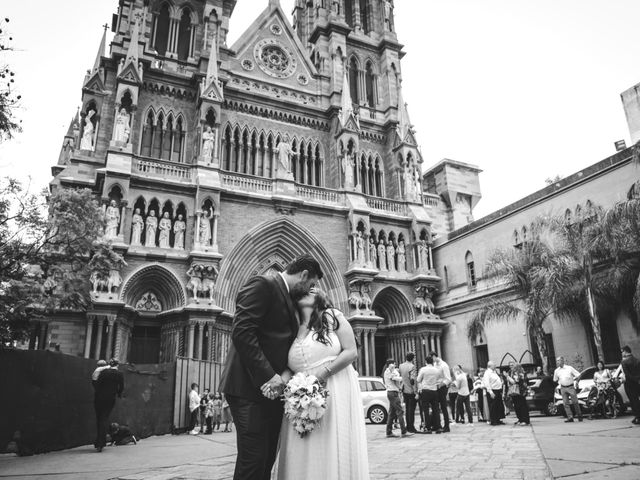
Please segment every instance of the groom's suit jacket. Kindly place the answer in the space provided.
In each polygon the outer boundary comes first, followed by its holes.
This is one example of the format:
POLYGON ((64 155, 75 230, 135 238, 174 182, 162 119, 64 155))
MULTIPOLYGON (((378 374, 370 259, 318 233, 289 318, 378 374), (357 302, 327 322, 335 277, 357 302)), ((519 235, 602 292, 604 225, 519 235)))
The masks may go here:
POLYGON ((221 378, 220 390, 226 394, 256 400, 265 400, 259 388, 276 374, 281 374, 287 366, 289 349, 298 332, 298 321, 295 315, 295 308, 283 279, 279 274, 274 276, 256 276, 249 280, 239 292, 236 301, 236 309, 231 334, 232 343, 227 355, 226 363, 221 378))

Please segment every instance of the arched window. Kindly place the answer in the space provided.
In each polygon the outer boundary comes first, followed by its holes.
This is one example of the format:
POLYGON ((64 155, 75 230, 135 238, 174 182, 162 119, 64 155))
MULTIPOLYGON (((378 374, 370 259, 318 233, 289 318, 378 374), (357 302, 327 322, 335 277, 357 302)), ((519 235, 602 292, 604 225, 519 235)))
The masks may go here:
POLYGON ((367 103, 372 109, 375 105, 376 101, 375 102, 374 80, 373 67, 371 62, 367 62, 366 66, 365 75, 365 79, 366 95, 367 103))
POLYGON ((368 34, 371 29, 370 23, 369 6, 369 0, 359 0, 360 12, 360 21, 363 32, 368 34))
POLYGON ((185 132, 183 126, 183 120, 181 116, 178 118, 173 131, 173 154, 172 159, 173 161, 182 162, 184 161, 183 148, 184 144, 185 132))
POLYGON ((178 37, 177 52, 179 60, 185 61, 192 56, 192 30, 193 28, 191 18, 191 11, 187 8, 183 8, 178 29, 178 37))
POLYGON ((223 159, 222 168, 225 170, 230 170, 230 166, 232 151, 232 139, 231 128, 228 124, 224 131, 223 142, 223 159))
POLYGON ((171 143, 173 138, 173 118, 170 114, 167 119, 165 130, 163 133, 162 151, 160 157, 162 159, 171 160, 172 147, 171 143))
POLYGON ((359 103, 358 86, 358 78, 359 70, 357 61, 355 57, 352 57, 349 64, 349 85, 351 98, 353 103, 359 103))
POLYGON ((474 263, 473 256, 469 250, 466 254, 465 258, 467 277, 467 282, 469 289, 474 289, 477 285, 475 265, 474 263))
POLYGON ((315 152, 315 161, 314 165, 315 171, 315 186, 322 186, 322 174, 323 170, 322 165, 322 160, 320 156, 320 150, 319 145, 316 145, 315 152))
POLYGON ((379 196, 384 196, 384 185, 382 167, 382 161, 378 156, 375 161, 375 174, 376 194, 379 196))
POLYGON ((519 234, 517 230, 514 230, 513 235, 513 244, 514 246, 518 246, 520 243, 520 239, 519 234))
POLYGON ((153 112, 150 110, 147 116, 143 129, 141 146, 140 155, 150 157, 151 155, 152 146, 154 131, 154 119, 153 112))
POLYGON ((160 158, 161 156, 162 146, 164 138, 164 117, 163 113, 159 113, 154 134, 152 154, 153 158, 160 158))
POLYGON ((347 24, 351 27, 353 27, 354 23, 354 8, 353 4, 354 0, 345 0, 345 20, 347 24))
POLYGON ((367 173, 368 191, 370 195, 378 195, 376 188, 374 176, 375 172, 374 173, 373 161, 371 155, 367 159, 367 173))
POLYGON ((153 35, 154 41, 154 47, 158 55, 165 56, 168 48, 170 24, 170 13, 168 4, 164 3, 160 8, 158 15, 154 18, 154 31, 153 35))
POLYGON ((360 175, 362 192, 369 195, 368 184, 367 180, 368 176, 366 166, 366 158, 363 153, 360 158, 360 163, 359 161, 360 169, 360 175))

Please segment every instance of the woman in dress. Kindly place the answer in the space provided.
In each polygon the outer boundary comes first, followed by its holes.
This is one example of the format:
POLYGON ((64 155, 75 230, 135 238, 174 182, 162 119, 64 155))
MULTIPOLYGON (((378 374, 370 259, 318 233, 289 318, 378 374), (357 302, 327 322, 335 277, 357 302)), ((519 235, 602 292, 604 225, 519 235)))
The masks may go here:
POLYGON ((350 324, 339 310, 332 308, 324 292, 316 291, 297 302, 301 327, 289 352, 288 364, 293 373, 304 372, 315 375, 326 387, 329 392, 326 411, 317 427, 303 438, 298 435, 285 416, 280 435, 280 451, 274 476, 278 480, 300 479, 309 480, 347 479, 352 480, 369 480, 367 443, 361 396, 356 373, 351 363, 357 358, 356 341, 350 324))
POLYGON ((530 420, 529 409, 527 404, 526 397, 528 386, 527 377, 522 366, 511 362, 510 369, 506 377, 508 385, 508 392, 513 402, 513 404, 517 418, 516 425, 530 425, 530 420))
POLYGON ((606 418, 606 392, 612 377, 611 372, 605 368, 605 363, 601 360, 599 360, 596 365, 597 370, 594 374, 593 381, 594 379, 594 386, 590 395, 596 398, 590 418, 594 419, 596 414, 602 416, 602 418, 606 418))

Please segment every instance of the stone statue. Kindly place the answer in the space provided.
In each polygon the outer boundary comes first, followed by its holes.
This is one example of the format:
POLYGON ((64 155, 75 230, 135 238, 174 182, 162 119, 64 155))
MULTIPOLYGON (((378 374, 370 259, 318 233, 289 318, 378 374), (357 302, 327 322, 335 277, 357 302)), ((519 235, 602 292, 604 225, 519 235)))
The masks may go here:
POLYGON ((183 219, 183 215, 179 213, 177 219, 174 223, 173 229, 174 233, 174 249, 178 249, 180 250, 184 249, 184 239, 186 227, 186 223, 183 219))
POLYGON ((108 293, 114 293, 119 288, 122 283, 122 278, 118 269, 111 269, 107 281, 107 287, 108 293))
POLYGON ((356 260, 357 264, 362 265, 366 264, 365 260, 364 239, 361 232, 357 232, 355 239, 356 243, 356 260))
POLYGON ((394 8, 393 3, 389 0, 384 0, 384 6, 385 24, 387 27, 389 31, 394 31, 392 30, 393 8, 394 8))
POLYGON ((344 174, 345 182, 344 186, 347 190, 353 188, 354 184, 353 172, 354 162, 352 155, 345 153, 342 160, 342 169, 344 174))
POLYGON ((84 129, 80 144, 80 149, 83 150, 94 151, 93 138, 94 130, 94 126, 91 119, 96 113, 94 110, 90 110, 87 114, 85 118, 85 122, 84 129))
POLYGON ((213 265, 209 265, 204 268, 202 276, 202 282, 199 290, 209 297, 209 301, 211 304, 214 300, 214 293, 216 281, 218 274, 218 270, 213 265))
POLYGON ((120 222, 120 213, 119 209, 115 200, 111 200, 110 205, 106 208, 105 215, 105 238, 110 239, 116 238, 118 234, 118 229, 120 222))
POLYGON ((199 224, 200 231, 199 232, 199 243, 204 246, 209 246, 211 243, 211 220, 212 214, 210 210, 204 211, 200 217, 199 224))
POLYGON ((146 224, 145 247, 156 247, 155 239, 158 226, 158 220, 154 210, 151 210, 148 215, 146 220, 146 224))
POLYGON ((376 268, 377 252, 377 248, 374 240, 371 236, 369 239, 369 251, 370 261, 372 265, 373 268, 376 268))
POLYGON ((426 241, 423 239, 418 242, 418 253, 420 265, 420 269, 425 270, 429 270, 429 247, 426 241))
POLYGON ((370 288, 368 284, 364 283, 363 282, 361 289, 361 291, 362 303, 365 309, 370 311, 371 309, 372 304, 372 300, 369 294, 370 288))
POLYGON ((172 226, 172 223, 168 212, 164 212, 162 219, 160 220, 159 227, 160 232, 159 239, 159 248, 170 248, 170 234, 172 226))
POLYGON ((190 279, 187 285, 187 290, 192 290, 193 299, 197 301, 198 292, 200 291, 202 281, 201 279, 202 269, 201 265, 192 265, 186 274, 190 277, 190 279))
POLYGON ((136 208, 132 217, 132 224, 131 245, 141 245, 141 240, 142 234, 144 227, 144 221, 139 208, 136 208))
POLYGON ((292 148, 289 142, 289 137, 285 135, 284 139, 279 142, 276 148, 276 150, 278 157, 278 166, 277 168, 280 175, 283 175, 291 172, 291 158, 296 157, 296 152, 292 148))
POLYGON ((127 112, 125 108, 121 108, 119 113, 117 114, 115 122, 114 135, 114 140, 119 142, 126 143, 128 142, 130 133, 130 116, 127 112))
POLYGON ((434 314, 434 306, 433 302, 431 298, 432 294, 426 286, 419 286, 415 288, 416 294, 416 298, 414 301, 413 306, 420 311, 421 315, 425 315, 427 312, 430 316, 434 314))
POLYGON ((404 242, 404 240, 400 240, 398 243, 397 252, 398 267, 398 271, 403 272, 407 271, 406 270, 406 250, 404 242))
POLYGON ((93 271, 90 276, 90 281, 92 285, 92 289, 93 293, 97 295, 100 291, 104 291, 108 289, 108 279, 102 274, 97 271, 93 271))
POLYGON ((379 268, 382 272, 387 270, 386 251, 386 247, 384 241, 385 240, 380 240, 378 246, 378 250, 379 268))
POLYGON ((359 282, 355 281, 349 285, 350 291, 348 301, 351 306, 359 313, 360 309, 363 305, 362 298, 360 291, 360 286, 359 282))
POLYGON ((405 169, 403 176, 404 177, 406 200, 415 200, 415 186, 413 176, 409 170, 410 169, 405 169))
POLYGON ((207 125, 206 130, 203 132, 202 137, 203 142, 202 147, 202 155, 207 161, 211 162, 213 157, 213 153, 215 145, 216 133, 212 130, 211 126, 207 125))
POLYGON ((415 196, 415 200, 419 200, 421 196, 422 190, 422 184, 420 174, 418 168, 414 168, 413 173, 413 179, 415 196))
POLYGON ((395 271, 395 249, 392 241, 390 239, 387 244, 386 250, 387 256, 387 262, 389 271, 395 271))

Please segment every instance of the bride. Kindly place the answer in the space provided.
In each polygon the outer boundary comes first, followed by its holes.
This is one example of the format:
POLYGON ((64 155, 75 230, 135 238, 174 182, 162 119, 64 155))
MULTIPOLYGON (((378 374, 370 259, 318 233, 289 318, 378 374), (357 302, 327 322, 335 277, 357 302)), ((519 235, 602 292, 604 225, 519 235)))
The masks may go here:
POLYGON ((281 428, 279 456, 273 478, 280 480, 302 479, 307 480, 325 480, 336 479, 369 480, 367 443, 361 397, 356 372, 351 364, 357 357, 357 347, 351 326, 342 313, 333 308, 323 292, 316 290, 298 301, 298 311, 301 324, 296 338, 288 353, 288 366, 294 373, 303 372, 314 375, 328 388, 327 409, 318 426, 301 439, 285 417, 281 428))

